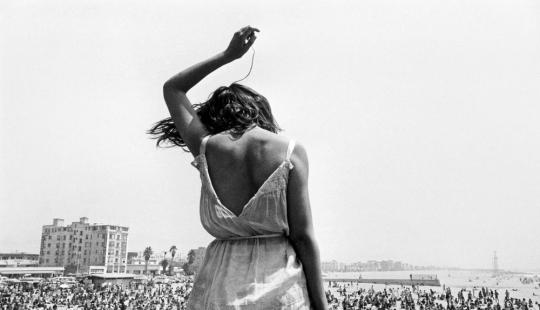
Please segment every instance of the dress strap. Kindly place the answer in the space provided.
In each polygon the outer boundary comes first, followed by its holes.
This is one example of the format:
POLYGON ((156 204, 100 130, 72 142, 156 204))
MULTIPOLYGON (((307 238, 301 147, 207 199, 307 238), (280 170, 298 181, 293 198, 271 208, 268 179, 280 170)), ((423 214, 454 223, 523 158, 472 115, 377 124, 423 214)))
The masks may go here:
POLYGON ((293 169, 294 167, 294 166, 290 160, 290 158, 294 149, 295 145, 295 140, 290 140, 288 147, 287 153, 286 160, 289 164, 289 169, 293 169))
POLYGON ((206 135, 208 136, 205 136, 201 142, 200 147, 200 155, 205 155, 206 147, 207 142, 210 136, 211 135, 206 135))
POLYGON ((295 145, 295 140, 290 140, 288 147, 286 159, 288 161, 290 161, 290 158, 294 149, 295 145))

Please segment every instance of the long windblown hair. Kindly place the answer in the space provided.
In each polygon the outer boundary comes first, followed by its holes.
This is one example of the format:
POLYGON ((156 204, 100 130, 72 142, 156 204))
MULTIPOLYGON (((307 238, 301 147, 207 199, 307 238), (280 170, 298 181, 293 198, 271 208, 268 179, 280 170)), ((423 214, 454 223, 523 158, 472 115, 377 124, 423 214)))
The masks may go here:
MULTIPOLYGON (((242 135, 249 129, 257 126, 274 133, 277 133, 282 130, 278 125, 272 114, 268 100, 263 96, 246 86, 237 83, 233 83, 228 87, 224 86, 220 87, 210 95, 208 101, 193 106, 202 123, 211 134, 215 134, 229 130, 232 135, 238 137, 242 135)), ((183 139, 178 132, 171 116, 154 124, 153 126, 147 133, 151 135, 153 139, 157 139, 157 147, 171 147, 178 146, 189 152, 183 139)))

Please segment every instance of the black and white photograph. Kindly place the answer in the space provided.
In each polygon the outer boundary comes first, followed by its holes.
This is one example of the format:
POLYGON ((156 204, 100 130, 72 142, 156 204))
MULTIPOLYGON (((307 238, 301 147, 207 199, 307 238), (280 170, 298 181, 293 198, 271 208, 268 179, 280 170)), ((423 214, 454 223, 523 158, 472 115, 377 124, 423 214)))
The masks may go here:
POLYGON ((221 1, 157 0, 153 1, 55 0, 6 0, 0 2, 0 310, 275 310, 540 310, 540 1, 467 0, 221 1))

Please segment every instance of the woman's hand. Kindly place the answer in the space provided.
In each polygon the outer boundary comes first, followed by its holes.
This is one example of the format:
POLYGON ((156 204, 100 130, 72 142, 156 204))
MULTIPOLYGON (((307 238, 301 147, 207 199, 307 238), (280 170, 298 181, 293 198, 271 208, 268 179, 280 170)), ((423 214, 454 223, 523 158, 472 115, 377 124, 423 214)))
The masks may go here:
POLYGON ((246 26, 235 33, 229 45, 225 51, 224 54, 226 58, 232 61, 241 58, 249 49, 253 44, 255 42, 256 38, 255 32, 259 32, 259 30, 250 26, 246 26))

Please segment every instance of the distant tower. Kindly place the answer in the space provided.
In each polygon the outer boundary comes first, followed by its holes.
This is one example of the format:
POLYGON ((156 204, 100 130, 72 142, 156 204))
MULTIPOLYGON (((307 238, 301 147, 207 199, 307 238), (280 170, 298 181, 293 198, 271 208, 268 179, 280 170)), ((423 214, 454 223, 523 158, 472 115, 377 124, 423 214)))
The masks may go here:
POLYGON ((499 265, 498 260, 497 253, 498 252, 494 251, 493 264, 493 271, 494 275, 498 275, 499 271, 499 265))

